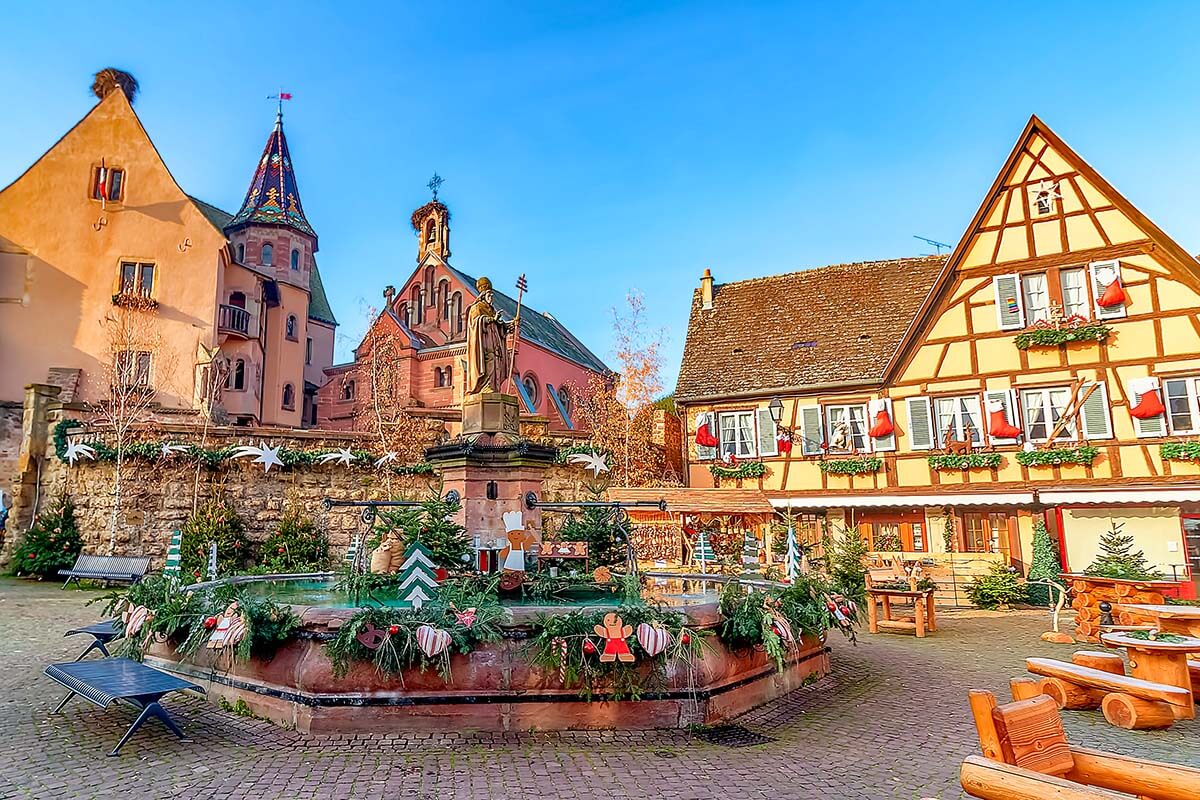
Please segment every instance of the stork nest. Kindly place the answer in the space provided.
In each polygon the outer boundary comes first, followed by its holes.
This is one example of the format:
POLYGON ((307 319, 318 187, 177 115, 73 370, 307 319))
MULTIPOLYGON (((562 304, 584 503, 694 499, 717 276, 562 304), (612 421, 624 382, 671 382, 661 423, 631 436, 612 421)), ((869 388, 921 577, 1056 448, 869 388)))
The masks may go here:
POLYGON ((436 213, 440 215, 444 221, 448 221, 449 217, 449 211, 447 207, 437 200, 433 200, 414 211, 411 217, 411 223, 413 230, 419 233, 423 222, 430 214, 436 213))
POLYGON ((133 103, 139 90, 138 81, 129 73, 109 66, 95 73, 93 83, 91 88, 96 97, 102 100, 113 91, 119 89, 124 93, 129 102, 133 103))

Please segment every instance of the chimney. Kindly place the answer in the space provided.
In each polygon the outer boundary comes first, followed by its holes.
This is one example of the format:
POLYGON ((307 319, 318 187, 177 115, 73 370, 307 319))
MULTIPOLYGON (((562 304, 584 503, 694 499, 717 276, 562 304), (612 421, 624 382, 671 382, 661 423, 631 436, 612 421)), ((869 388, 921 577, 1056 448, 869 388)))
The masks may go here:
POLYGON ((710 269, 706 267, 701 279, 701 289, 702 309, 710 311, 713 307, 713 277, 710 269))

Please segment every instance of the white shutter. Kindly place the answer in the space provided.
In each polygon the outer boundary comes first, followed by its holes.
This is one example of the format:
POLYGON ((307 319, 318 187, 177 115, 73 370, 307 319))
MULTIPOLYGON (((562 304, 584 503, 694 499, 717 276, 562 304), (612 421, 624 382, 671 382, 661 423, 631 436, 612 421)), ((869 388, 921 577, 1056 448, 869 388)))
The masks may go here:
POLYGON ((1020 278, 1017 274, 996 276, 993 280, 999 328, 1004 331, 1025 328, 1025 318, 1020 278))
MULTIPOLYGON (((1082 423, 1083 439, 1106 439, 1113 438, 1109 405, 1105 383, 1099 382, 1094 384, 1095 388, 1084 402, 1079 416, 1082 423)), ((1084 392, 1088 391, 1090 384, 1085 383, 1083 387, 1084 392)))
POLYGON ((809 406, 800 408, 801 430, 801 452, 806 455, 820 455, 823 451, 821 445, 824 440, 821 411, 820 406, 809 406))
MULTIPOLYGON (((892 402, 890 398, 881 398, 888 417, 893 423, 893 432, 885 436, 876 438, 870 437, 870 445, 874 452, 891 452, 896 450, 896 436, 894 428, 895 419, 893 411, 892 402)), ((868 415, 867 424, 868 430, 875 425, 875 421, 874 416, 870 414, 870 405, 868 405, 868 415)))
MULTIPOLYGON (((1142 418, 1131 416, 1134 426, 1136 436, 1142 438, 1163 436, 1167 435, 1166 418, 1165 413, 1154 417, 1142 418)), ((1141 395, 1130 388, 1128 392, 1128 406, 1131 410, 1139 404, 1141 395)), ((1153 390, 1162 392, 1161 383, 1155 379, 1151 378, 1153 390)))
MULTIPOLYGON (((709 430, 714 436, 718 435, 714 414, 710 412, 702 412, 697 415, 696 422, 696 428, 697 430, 706 424, 709 426, 709 430)), ((696 443, 697 460, 711 460, 717 457, 717 447, 705 447, 696 443)), ((517 386, 520 387, 520 382, 517 382, 517 386)))
POLYGON ((935 440, 932 415, 928 397, 915 397, 906 399, 908 415, 908 432, 911 450, 927 450, 935 447, 935 440))
POLYGON ((987 404, 994 401, 1002 405, 1006 421, 1016 427, 1021 428, 1018 418, 1018 407, 1014 390, 993 390, 984 392, 985 402, 985 413, 984 425, 989 434, 990 443, 994 445, 1001 444, 1013 444, 1017 443, 1017 438, 999 438, 990 435, 990 414, 987 410, 987 404))
POLYGON ((1121 280, 1121 266, 1118 260, 1093 262, 1089 264, 1089 273, 1093 290, 1095 315, 1099 319, 1109 319, 1124 318, 1127 314, 1126 307, 1124 303, 1106 308, 1099 305, 1099 300, 1108 285, 1100 280, 1097 276, 1097 272, 1111 270, 1115 271, 1118 280, 1121 280))
POLYGON ((758 456, 773 456, 778 455, 778 449, 777 430, 769 408, 764 407, 756 409, 758 456))

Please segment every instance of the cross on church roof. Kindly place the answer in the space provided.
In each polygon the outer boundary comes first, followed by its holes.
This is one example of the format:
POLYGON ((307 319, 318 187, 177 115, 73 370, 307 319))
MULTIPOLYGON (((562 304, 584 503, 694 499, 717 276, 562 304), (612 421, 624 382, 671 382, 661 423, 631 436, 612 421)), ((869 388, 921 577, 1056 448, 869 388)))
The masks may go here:
POLYGON ((432 198, 436 201, 440 187, 444 182, 443 178, 435 172, 430 180, 427 184, 427 186, 432 192, 432 198))

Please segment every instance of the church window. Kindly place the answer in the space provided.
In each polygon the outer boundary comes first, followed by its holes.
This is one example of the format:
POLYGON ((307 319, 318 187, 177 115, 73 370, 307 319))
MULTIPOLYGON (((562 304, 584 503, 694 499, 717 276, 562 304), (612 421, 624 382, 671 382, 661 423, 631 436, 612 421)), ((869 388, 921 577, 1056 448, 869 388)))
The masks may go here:
POLYGON ((239 243, 237 247, 237 261, 240 263, 244 263, 245 259, 245 243, 239 243))
POLYGON ((449 282, 444 279, 438 283, 437 299, 441 309, 441 315, 443 320, 449 320, 451 312, 451 298, 449 288, 449 282))
POLYGON ((285 330, 287 339, 297 341, 297 319, 295 315, 290 315, 287 317, 285 330))
POLYGON ((560 386, 557 391, 559 402, 563 409, 569 414, 571 410, 571 396, 567 386, 560 386))
POLYGON ((530 412, 535 412, 540 404, 539 385, 536 375, 531 372, 527 372, 521 379, 524 397, 528 401, 530 412))
POLYGON ((261 255, 260 264, 263 266, 271 266, 273 262, 273 246, 269 243, 263 243, 261 250, 261 255))
POLYGON ((455 292, 452 298, 452 306, 451 311, 454 322, 454 330, 456 334, 460 334, 464 331, 463 308, 463 300, 461 292, 455 292))
POLYGON ((298 271, 300 268, 300 253, 298 249, 292 249, 290 256, 290 266, 291 270, 298 271))
POLYGON ((434 370, 435 382, 435 386, 440 388, 444 386, 444 373, 440 367, 435 367, 434 370))
POLYGON ((295 408, 295 391, 293 385, 289 383, 284 385, 282 395, 282 406, 284 409, 291 410, 295 408))
POLYGON ((416 324, 420 324, 424 322, 425 293, 422 287, 415 287, 414 291, 415 317, 416 324))
POLYGON ((444 371, 445 387, 453 387, 453 379, 452 366, 447 366, 444 371))

